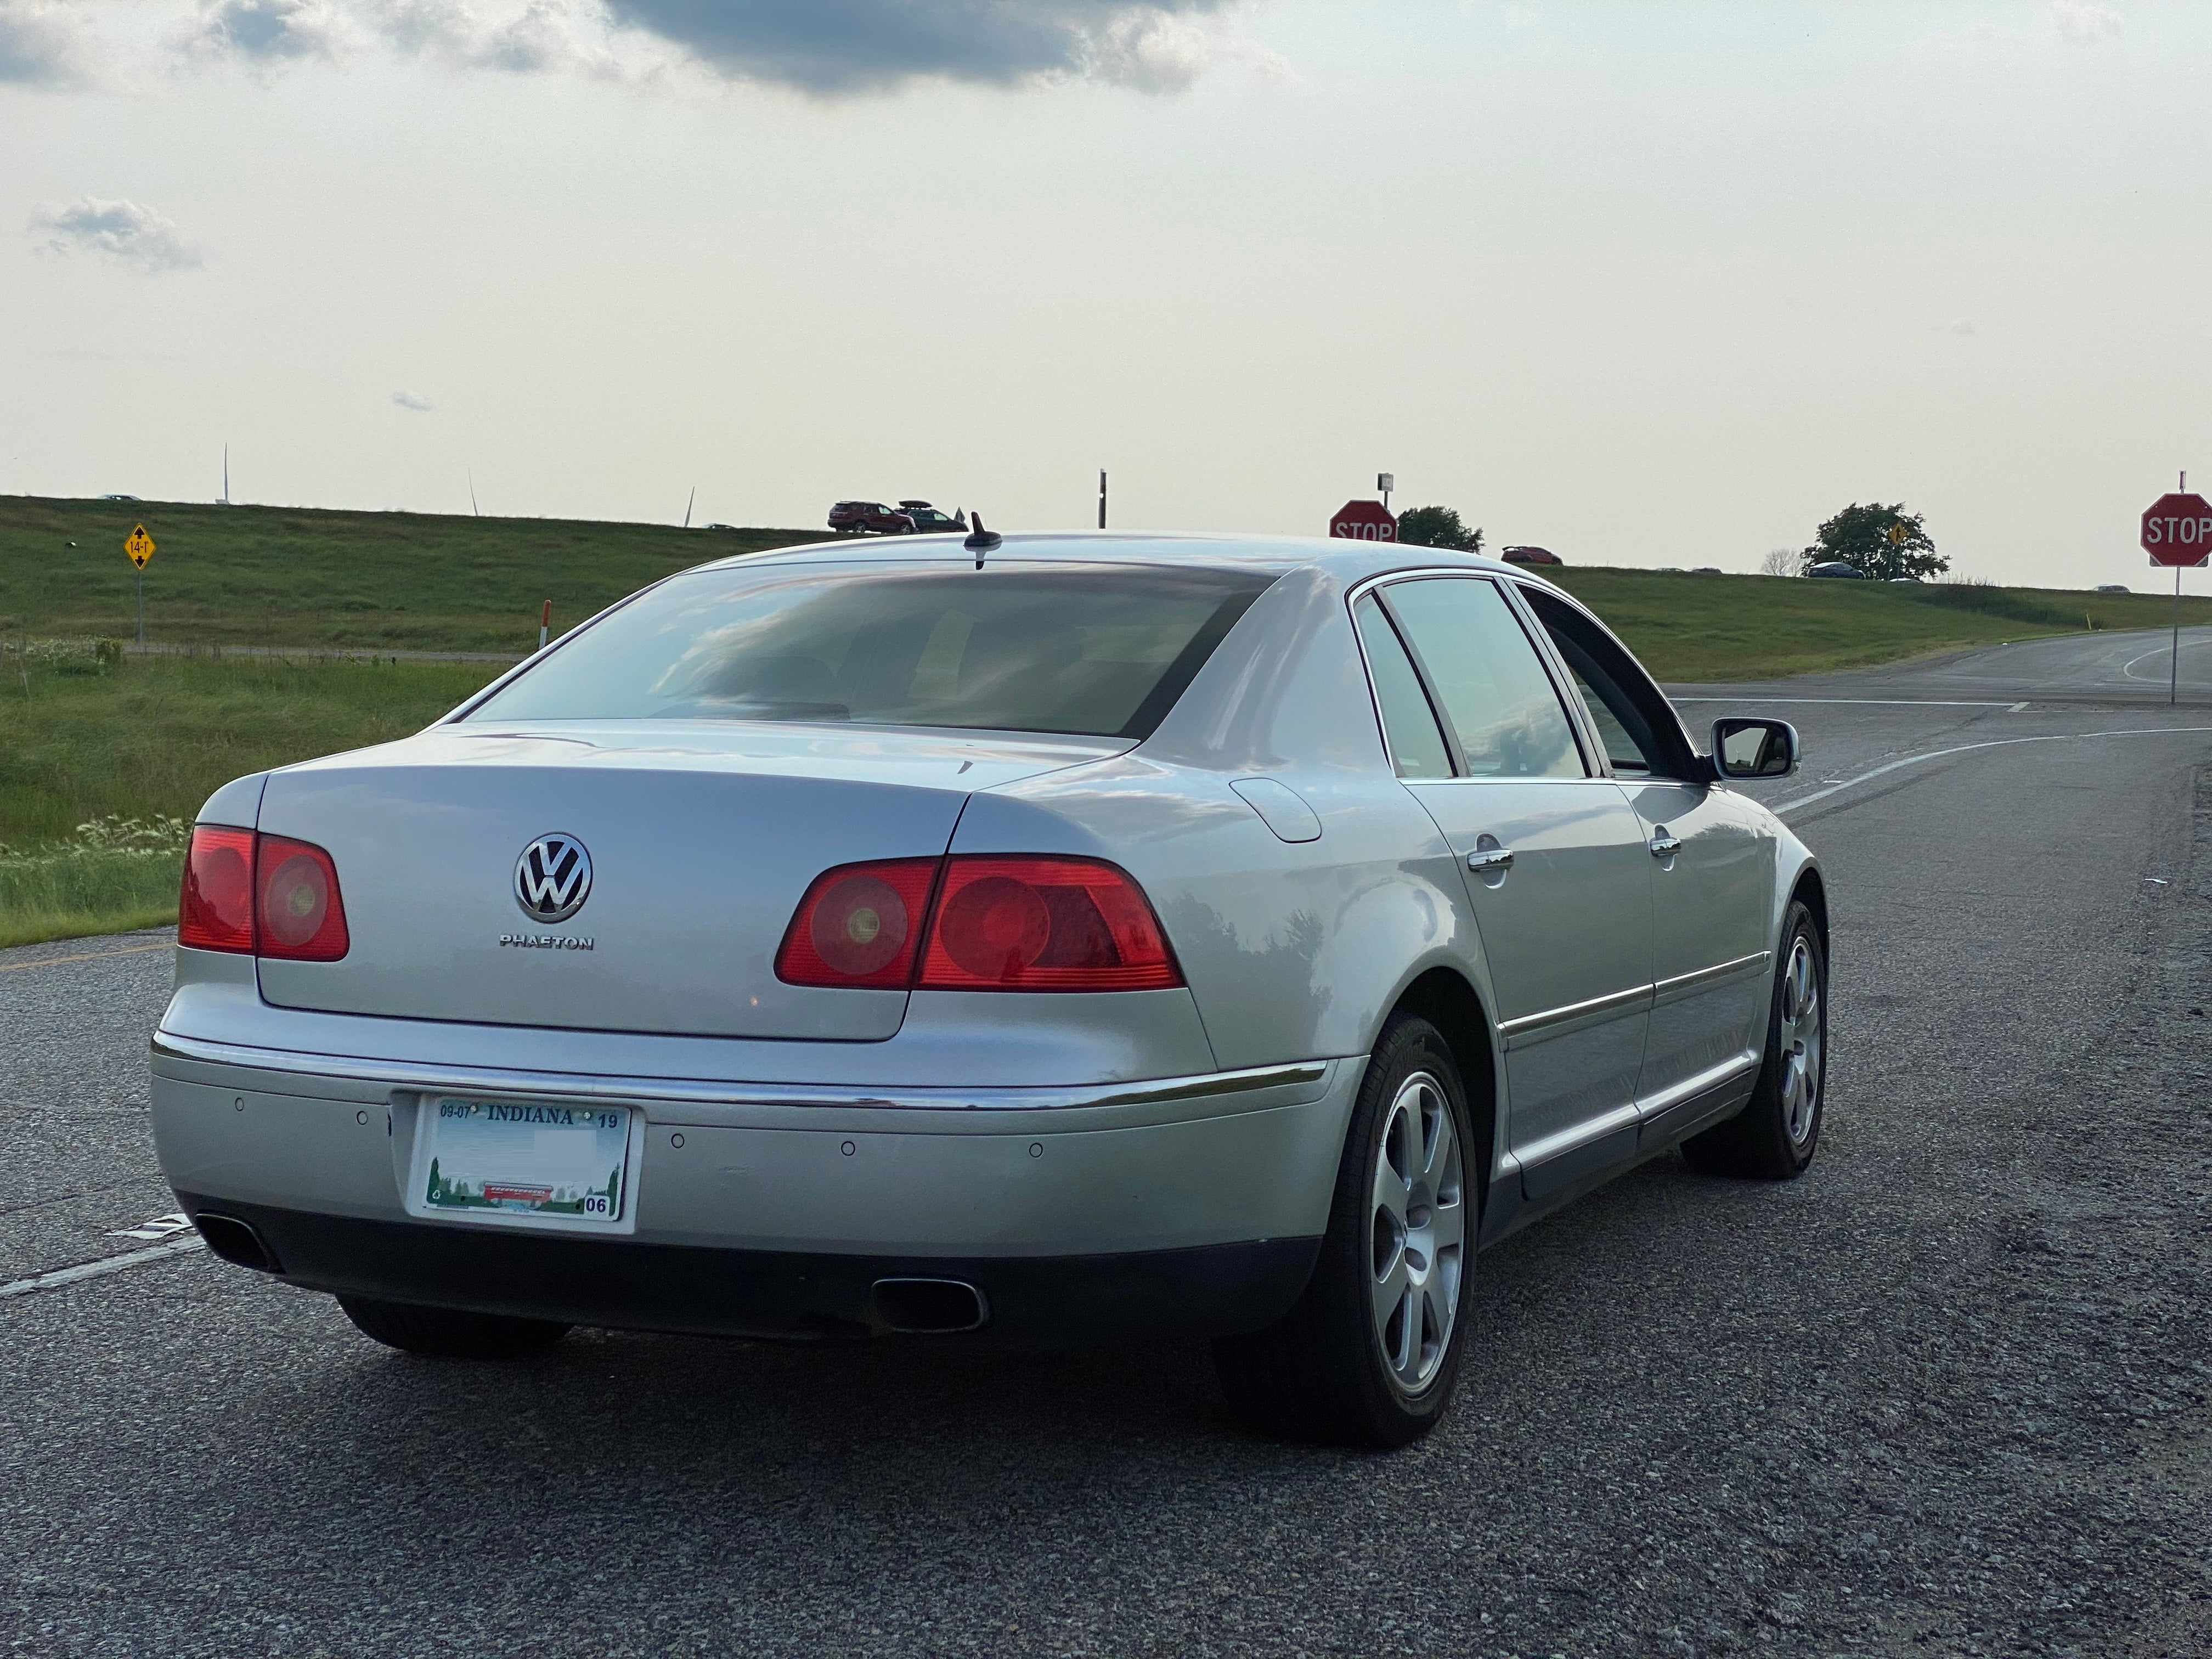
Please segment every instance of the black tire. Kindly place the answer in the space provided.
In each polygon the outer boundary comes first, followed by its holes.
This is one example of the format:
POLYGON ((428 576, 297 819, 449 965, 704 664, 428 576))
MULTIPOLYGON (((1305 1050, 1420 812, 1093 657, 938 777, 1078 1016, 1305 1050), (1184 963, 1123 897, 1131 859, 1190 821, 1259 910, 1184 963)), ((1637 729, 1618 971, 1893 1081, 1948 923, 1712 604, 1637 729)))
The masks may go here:
POLYGON ((1473 1144, 1465 1089, 1449 1046, 1427 1020, 1401 1016, 1387 1026, 1368 1066, 1349 1127, 1326 1233, 1312 1277, 1300 1299, 1283 1319, 1258 1333, 1218 1340, 1213 1350, 1218 1375, 1231 1408, 1261 1431, 1286 1439, 1386 1449, 1404 1446, 1430 1431, 1446 1411, 1460 1366, 1483 1182, 1492 1149, 1473 1144), (1379 1164, 1389 1155, 1383 1137, 1407 1121, 1398 1115, 1411 1097, 1421 1158, 1438 1158, 1440 1144, 1428 1140, 1432 1110, 1444 1116, 1459 1150, 1455 1174, 1427 1185, 1409 1181, 1406 1215, 1429 1217, 1417 1234, 1431 1249, 1425 1256, 1414 1248, 1416 1231, 1403 1227, 1386 1243, 1377 1201, 1379 1164), (1426 1290, 1409 1290, 1395 1321, 1376 1311, 1392 1274, 1378 1273, 1378 1260, 1393 1249, 1393 1265, 1425 1260, 1426 1290), (1383 1352, 1389 1332, 1410 1333, 1419 1377, 1409 1389, 1383 1352), (1449 1307, 1449 1328, 1430 1360, 1429 1325, 1408 1326, 1416 1303, 1430 1312, 1449 1307), (1457 1244, 1437 1245, 1456 1220, 1457 1244))
POLYGON ((1740 1114, 1685 1141, 1681 1151, 1692 1168, 1705 1175, 1784 1181, 1802 1175, 1816 1153, 1826 1103, 1827 963, 1822 939, 1805 903, 1794 900, 1786 916, 1770 1004, 1770 1018, 1762 1066, 1749 1102, 1740 1114), (1814 1003, 1807 1010, 1791 976, 1802 963, 1809 976, 1814 1003))
POLYGON ((358 1330, 387 1346, 423 1357, 489 1360, 516 1358, 542 1352, 560 1340, 572 1328, 565 1323, 441 1309, 343 1296, 336 1299, 358 1330))

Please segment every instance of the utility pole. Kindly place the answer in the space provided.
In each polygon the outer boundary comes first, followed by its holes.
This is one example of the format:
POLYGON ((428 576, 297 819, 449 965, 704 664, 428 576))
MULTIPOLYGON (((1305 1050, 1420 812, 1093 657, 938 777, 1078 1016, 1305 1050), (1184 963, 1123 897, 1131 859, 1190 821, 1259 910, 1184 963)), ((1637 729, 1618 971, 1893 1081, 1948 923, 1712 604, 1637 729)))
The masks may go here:
MULTIPOLYGON (((2181 568, 2178 563, 2174 569, 2174 597, 2172 609, 2172 649, 2170 665, 2170 707, 2178 706, 2179 632, 2180 623, 2181 568)), ((2186 494, 2186 472, 2184 469, 2179 475, 2178 493, 2186 494)))
POLYGON ((1098 510, 1097 527, 1103 530, 1107 527, 1108 500, 1108 473, 1103 468, 1099 474, 1098 510))

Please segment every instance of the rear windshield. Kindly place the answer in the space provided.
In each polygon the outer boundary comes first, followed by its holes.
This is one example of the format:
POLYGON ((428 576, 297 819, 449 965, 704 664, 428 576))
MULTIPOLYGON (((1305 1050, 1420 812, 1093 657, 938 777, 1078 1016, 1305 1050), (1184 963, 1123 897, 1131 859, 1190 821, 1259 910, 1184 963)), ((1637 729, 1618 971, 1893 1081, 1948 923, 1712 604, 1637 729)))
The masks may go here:
POLYGON ((470 712, 468 720, 689 719, 855 723, 1144 738, 1155 728, 1231 627, 1273 579, 1272 574, 1146 567, 945 568, 726 568, 676 576, 599 622, 470 712))

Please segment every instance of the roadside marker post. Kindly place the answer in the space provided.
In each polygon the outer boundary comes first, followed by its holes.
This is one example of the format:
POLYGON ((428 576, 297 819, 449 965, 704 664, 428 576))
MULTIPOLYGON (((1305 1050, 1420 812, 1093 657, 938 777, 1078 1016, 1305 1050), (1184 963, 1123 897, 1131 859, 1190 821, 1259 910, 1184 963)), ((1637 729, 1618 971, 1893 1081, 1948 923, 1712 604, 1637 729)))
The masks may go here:
POLYGON ((541 626, 538 644, 540 651, 544 648, 549 641, 551 604, 550 598, 544 601, 541 617, 541 626))
POLYGON ((2172 568, 2174 578, 2169 697, 2170 707, 2178 704, 2179 631, 2180 624, 2181 569, 2206 568, 2212 560, 2212 502, 2186 489, 2186 471, 2180 472, 2177 490, 2161 496, 2141 517, 2140 544, 2154 565, 2172 568))
POLYGON ((136 569, 137 606, 137 642, 143 647, 146 641, 144 608, 144 570, 156 550, 156 544, 140 522, 125 542, 125 549, 136 569))

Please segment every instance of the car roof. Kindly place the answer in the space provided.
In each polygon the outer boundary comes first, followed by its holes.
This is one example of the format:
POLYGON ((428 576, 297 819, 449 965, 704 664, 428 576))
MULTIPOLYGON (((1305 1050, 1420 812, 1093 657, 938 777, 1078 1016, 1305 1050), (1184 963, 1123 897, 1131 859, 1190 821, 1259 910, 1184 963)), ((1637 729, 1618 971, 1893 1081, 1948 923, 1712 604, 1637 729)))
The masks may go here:
MULTIPOLYGON (((1346 586, 1375 575, 1405 570, 1436 568, 1488 572, 1536 580, 1525 568, 1455 550, 1350 539, 1226 533, 1109 531, 1006 532, 985 557, 996 562, 1115 563, 1268 570, 1279 574, 1297 568, 1318 568, 1346 586)), ((726 558, 698 568, 755 567, 762 564, 907 565, 972 562, 975 556, 958 533, 905 537, 881 542, 830 541, 726 558)))

